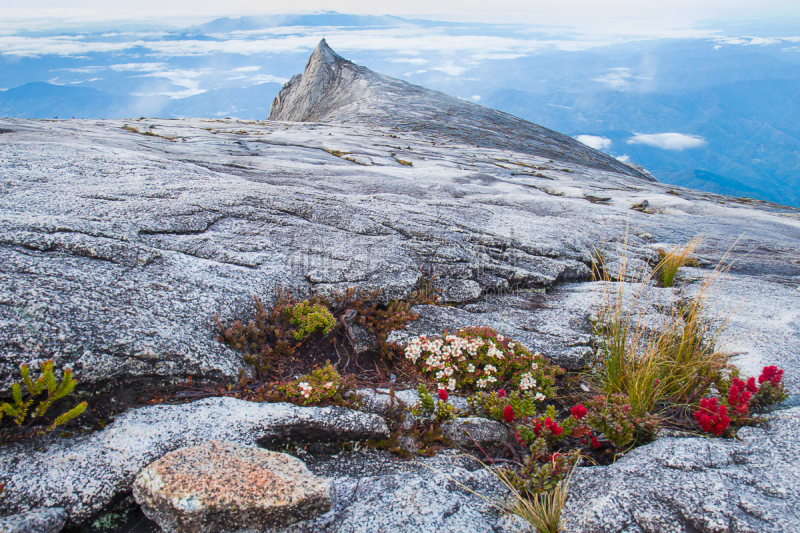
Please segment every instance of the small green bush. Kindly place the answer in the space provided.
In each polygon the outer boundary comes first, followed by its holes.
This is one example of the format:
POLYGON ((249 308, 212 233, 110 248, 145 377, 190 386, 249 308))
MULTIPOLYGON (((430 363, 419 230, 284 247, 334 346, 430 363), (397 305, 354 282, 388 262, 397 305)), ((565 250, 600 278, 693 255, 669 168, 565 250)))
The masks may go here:
POLYGON ((591 427, 601 432, 619 448, 623 448, 632 443, 641 444, 651 441, 655 436, 659 428, 659 420, 654 416, 649 414, 639 417, 633 415, 628 397, 623 394, 615 394, 610 396, 597 395, 587 403, 588 412, 587 421, 591 427))
POLYGON ((39 363, 41 374, 34 382, 31 378, 28 365, 24 364, 20 366, 22 381, 27 393, 24 397, 20 383, 13 383, 12 388, 13 403, 0 403, 0 422, 4 416, 10 416, 17 427, 15 438, 22 438, 44 433, 65 424, 83 413, 88 406, 87 402, 82 402, 58 417, 49 425, 36 425, 54 403, 70 394, 77 384, 77 380, 72 379, 72 371, 68 368, 63 369, 61 384, 56 380, 53 368, 55 363, 52 359, 39 363))
POLYGON ((322 332, 323 335, 327 335, 332 331, 336 324, 336 320, 329 310, 324 306, 320 304, 312 304, 307 301, 302 301, 286 310, 290 322, 296 329, 292 334, 296 341, 303 340, 318 332, 322 332))
POLYGON ((272 401, 284 399, 300 405, 314 405, 324 403, 343 404, 346 393, 353 388, 351 384, 342 378, 331 363, 328 362, 323 366, 314 370, 309 374, 287 383, 278 384, 274 389, 279 395, 268 398, 272 401))

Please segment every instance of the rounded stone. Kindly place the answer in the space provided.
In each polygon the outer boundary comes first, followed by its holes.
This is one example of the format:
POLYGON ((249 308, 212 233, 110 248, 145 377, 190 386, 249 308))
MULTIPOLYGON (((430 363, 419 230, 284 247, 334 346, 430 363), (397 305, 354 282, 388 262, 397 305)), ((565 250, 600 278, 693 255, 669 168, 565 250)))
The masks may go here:
POLYGON ((258 448, 217 441, 210 441, 203 444, 179 449, 167 454, 144 469, 133 484, 133 495, 145 514, 167 533, 219 533, 241 530, 266 530, 313 518, 331 509, 331 491, 329 481, 312 474, 301 460, 291 456, 258 448))

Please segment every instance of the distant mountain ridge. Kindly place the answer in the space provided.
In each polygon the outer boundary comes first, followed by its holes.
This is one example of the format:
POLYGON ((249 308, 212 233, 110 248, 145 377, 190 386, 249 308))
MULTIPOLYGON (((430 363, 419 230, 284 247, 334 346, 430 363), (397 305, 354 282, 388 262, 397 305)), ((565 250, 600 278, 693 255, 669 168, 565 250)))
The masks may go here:
POLYGON ((310 57, 303 73, 295 76, 283 87, 273 102, 269 119, 300 122, 357 122, 389 127, 406 132, 424 132, 447 141, 489 148, 510 150, 578 163, 598 169, 625 174, 653 182, 653 176, 635 169, 607 155, 593 149, 569 137, 511 115, 377 73, 349 61, 332 50, 323 38, 310 57))

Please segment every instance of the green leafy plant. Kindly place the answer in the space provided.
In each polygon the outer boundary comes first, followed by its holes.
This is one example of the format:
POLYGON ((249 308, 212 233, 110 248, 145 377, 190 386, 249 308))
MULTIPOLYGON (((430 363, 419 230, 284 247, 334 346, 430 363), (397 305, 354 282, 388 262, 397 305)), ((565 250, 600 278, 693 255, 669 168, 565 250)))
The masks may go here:
POLYGON ((653 440, 660 426, 659 420, 651 414, 646 414, 640 417, 633 415, 628 397, 623 394, 616 394, 607 397, 600 395, 596 396, 585 405, 588 409, 587 421, 590 426, 603 434, 619 448, 623 448, 631 443, 642 444, 653 440))
POLYGON ((438 424, 455 418, 457 411, 453 404, 441 399, 435 400, 433 396, 422 383, 417 386, 417 393, 420 399, 420 401, 412 407, 411 411, 414 416, 418 418, 423 418, 434 419, 438 424))
POLYGON ((28 365, 24 364, 20 365, 20 372, 27 393, 23 395, 22 386, 18 383, 12 384, 12 394, 13 402, 0 404, 0 422, 4 416, 11 417, 17 428, 17 438, 27 437, 43 433, 63 425, 81 415, 86 409, 88 404, 83 402, 57 417, 49 425, 37 425, 48 410, 58 401, 70 394, 77 384, 77 380, 73 379, 71 369, 65 368, 62 373, 62 378, 60 384, 56 379, 54 371, 54 361, 50 359, 39 364, 41 375, 34 381, 31 377, 28 365))
POLYGON ((517 492, 528 499, 537 494, 546 493, 555 489, 570 473, 580 459, 580 454, 578 450, 572 450, 566 453, 554 453, 550 455, 543 462, 531 454, 524 459, 522 468, 517 471, 510 469, 502 470, 505 476, 517 492))
POLYGON ((327 307, 317 303, 313 304, 308 301, 302 301, 291 307, 284 308, 291 324, 297 329, 291 333, 295 340, 300 341, 318 332, 327 335, 332 331, 336 324, 336 320, 327 307))
POLYGON ((267 395, 269 400, 274 401, 286 400, 303 406, 325 404, 323 403, 341 405, 346 404, 345 397, 355 388, 350 381, 342 378, 329 361, 323 366, 314 370, 309 374, 292 381, 275 385, 274 390, 277 394, 267 395))
POLYGON ((537 399, 536 395, 540 393, 517 390, 507 394, 502 388, 501 391, 493 392, 478 392, 467 398, 470 407, 491 419, 501 421, 505 420, 506 407, 510 405, 516 418, 524 418, 531 417, 536 415, 537 406, 541 404, 541 399, 537 399))

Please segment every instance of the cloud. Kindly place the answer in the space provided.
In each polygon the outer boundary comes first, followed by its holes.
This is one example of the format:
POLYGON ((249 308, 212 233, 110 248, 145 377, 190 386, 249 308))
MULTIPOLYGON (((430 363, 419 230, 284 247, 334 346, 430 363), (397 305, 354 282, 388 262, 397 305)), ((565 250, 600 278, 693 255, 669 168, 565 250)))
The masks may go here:
POLYGON ((162 70, 168 68, 168 64, 164 63, 127 63, 123 64, 110 65, 112 66, 108 67, 117 72, 129 71, 140 72, 153 72, 162 70))
POLYGON ((627 144, 639 144, 669 150, 681 151, 685 149, 699 148, 704 146, 708 143, 701 136, 677 133, 661 133, 657 134, 637 134, 633 137, 627 140, 627 144))
POLYGON ((422 58, 412 58, 403 57, 399 58, 390 58, 386 60, 393 63, 405 63, 418 64, 423 65, 421 64, 426 64, 430 61, 422 58))
POLYGON ((580 142, 594 149, 599 150, 606 149, 611 147, 612 143, 611 139, 603 137, 590 135, 579 135, 574 138, 580 142))
POLYGON ((627 155, 623 155, 615 157, 617 160, 624 163, 630 163, 630 157, 627 155))
POLYGON ((634 86, 634 82, 640 80, 650 80, 650 77, 641 75, 636 76, 631 73, 631 69, 626 67, 619 67, 617 68, 610 68, 604 75, 591 79, 593 80, 607 85, 614 90, 626 90, 631 88, 634 86))
POLYGON ((259 66, 248 66, 244 67, 241 67, 232 69, 232 72, 255 72, 261 69, 261 67, 259 66))

